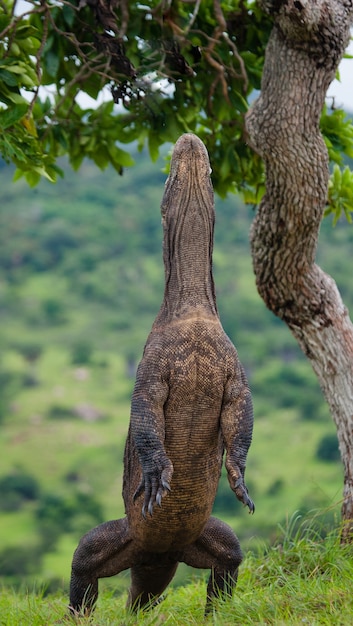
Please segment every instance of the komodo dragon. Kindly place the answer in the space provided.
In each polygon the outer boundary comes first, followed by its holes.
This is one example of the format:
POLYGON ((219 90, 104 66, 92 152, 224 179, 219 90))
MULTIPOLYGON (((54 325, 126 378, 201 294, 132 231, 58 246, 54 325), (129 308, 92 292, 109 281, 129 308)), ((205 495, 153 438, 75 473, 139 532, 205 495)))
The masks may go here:
POLYGON ((224 448, 226 452, 225 463, 231 488, 241 502, 254 512, 254 506, 244 482, 246 459, 252 436, 253 416, 251 396, 244 372, 234 347, 222 328, 217 311, 212 270, 214 203, 208 155, 203 142, 192 133, 179 137, 174 149, 161 207, 164 234, 163 251, 165 270, 165 286, 164 299, 147 341, 138 369, 132 398, 131 417, 124 457, 123 495, 127 517, 101 524, 82 538, 74 554, 72 566, 70 609, 74 615, 91 612, 98 595, 98 580, 131 568, 131 583, 127 605, 133 610, 153 604, 173 578, 179 561, 194 567, 211 569, 207 590, 206 613, 210 611, 214 598, 231 596, 242 557, 239 541, 229 526, 211 515, 221 470, 224 448))

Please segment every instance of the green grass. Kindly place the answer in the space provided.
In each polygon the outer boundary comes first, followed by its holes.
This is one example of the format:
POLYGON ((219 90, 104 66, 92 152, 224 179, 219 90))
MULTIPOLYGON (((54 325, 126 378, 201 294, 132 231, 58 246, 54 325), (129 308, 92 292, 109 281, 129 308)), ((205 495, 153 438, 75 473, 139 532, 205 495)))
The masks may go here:
MULTIPOLYGON (((323 538, 324 529, 318 532, 317 520, 309 519, 299 520, 293 517, 275 545, 269 548, 263 547, 255 552, 249 552, 241 567, 238 584, 232 600, 218 603, 218 609, 208 618, 207 623, 219 626, 235 624, 266 624, 274 626, 308 624, 312 626, 326 625, 347 626, 352 623, 353 607, 353 595, 351 589, 353 574, 352 546, 340 546, 338 529, 323 538)), ((138 624, 142 626, 166 624, 171 625, 194 625, 204 623, 205 580, 198 579, 180 587, 170 587, 167 591, 165 600, 152 611, 133 616, 125 612, 126 592, 114 591, 113 583, 119 578, 110 580, 110 586, 102 591, 92 622, 82 618, 77 623, 83 625, 91 623, 98 626, 122 625, 129 626, 138 624)), ((0 622, 2 626, 49 626, 60 623, 73 623, 65 620, 67 597, 61 592, 54 595, 29 591, 15 593, 7 588, 3 588, 0 602, 0 622)))

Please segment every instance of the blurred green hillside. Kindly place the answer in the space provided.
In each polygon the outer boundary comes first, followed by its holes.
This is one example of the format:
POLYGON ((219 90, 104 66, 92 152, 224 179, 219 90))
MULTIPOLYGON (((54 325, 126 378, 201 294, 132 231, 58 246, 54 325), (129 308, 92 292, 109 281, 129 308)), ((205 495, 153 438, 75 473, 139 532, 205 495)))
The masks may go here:
MULTIPOLYGON (((124 515, 121 495, 123 447, 128 425, 130 397, 137 363, 163 294, 162 234, 159 209, 165 178, 162 161, 152 165, 145 154, 136 154, 136 166, 120 177, 112 170, 101 172, 88 162, 75 174, 63 163, 66 178, 55 185, 44 182, 32 190, 22 181, 12 184, 12 169, 3 163, 0 172, 0 572, 5 583, 16 585, 25 582, 41 581, 50 587, 68 579, 72 552, 82 534, 100 521, 124 515)), ((215 505, 215 513, 233 525, 245 549, 274 539, 277 527, 297 510, 325 509, 328 526, 337 520, 343 482, 335 430, 315 377, 284 324, 267 311, 256 291, 247 239, 254 209, 243 206, 236 196, 216 203, 216 232, 214 267, 219 312, 225 329, 237 347, 253 392, 255 418, 254 441, 249 455, 247 481, 256 505, 255 517, 249 517, 236 500, 223 476, 215 505)), ((353 311, 350 260, 353 230, 343 223, 333 227, 328 218, 322 226, 318 261, 335 278, 348 307, 353 311)))

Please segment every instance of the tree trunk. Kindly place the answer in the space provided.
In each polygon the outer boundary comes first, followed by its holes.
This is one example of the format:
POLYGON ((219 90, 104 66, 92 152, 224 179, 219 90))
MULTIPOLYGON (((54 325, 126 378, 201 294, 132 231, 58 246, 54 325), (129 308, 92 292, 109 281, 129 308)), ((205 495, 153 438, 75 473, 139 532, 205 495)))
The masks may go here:
POLYGON ((260 96, 247 114, 246 124, 252 147, 263 157, 266 171, 266 191, 251 229, 252 255, 258 290, 269 309, 286 322, 315 371, 337 427, 339 446, 344 468, 344 486, 342 510, 344 540, 351 540, 353 531, 353 326, 334 281, 315 264, 315 259, 319 229, 326 202, 329 172, 327 151, 319 130, 319 121, 327 89, 332 80, 350 36, 349 28, 353 18, 353 0, 264 0, 261 6, 274 17, 274 26, 268 43, 260 96))

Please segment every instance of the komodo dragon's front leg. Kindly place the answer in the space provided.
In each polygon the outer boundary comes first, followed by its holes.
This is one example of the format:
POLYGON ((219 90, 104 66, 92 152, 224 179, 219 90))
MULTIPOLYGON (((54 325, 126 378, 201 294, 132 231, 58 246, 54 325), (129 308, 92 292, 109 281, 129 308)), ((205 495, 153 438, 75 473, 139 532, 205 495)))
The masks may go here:
POLYGON ((239 362, 234 372, 230 377, 225 389, 222 407, 221 418, 221 427, 224 444, 226 451, 226 456, 225 465, 227 470, 229 483, 231 488, 241 502, 248 507, 250 513, 254 513, 256 507, 248 494, 248 490, 244 481, 247 454, 252 440, 253 420, 253 409, 251 395, 243 368, 239 362))
POLYGON ((165 431, 164 405, 167 399, 169 390, 161 369, 163 358, 156 352, 149 358, 149 351, 147 347, 144 356, 137 371, 135 387, 132 399, 130 424, 131 432, 138 455, 142 470, 142 476, 141 481, 134 495, 134 500, 144 492, 144 498, 142 513, 145 518, 147 512, 152 516, 154 504, 161 505, 162 497, 171 490, 170 484, 173 473, 173 464, 167 455, 164 447, 165 431))

